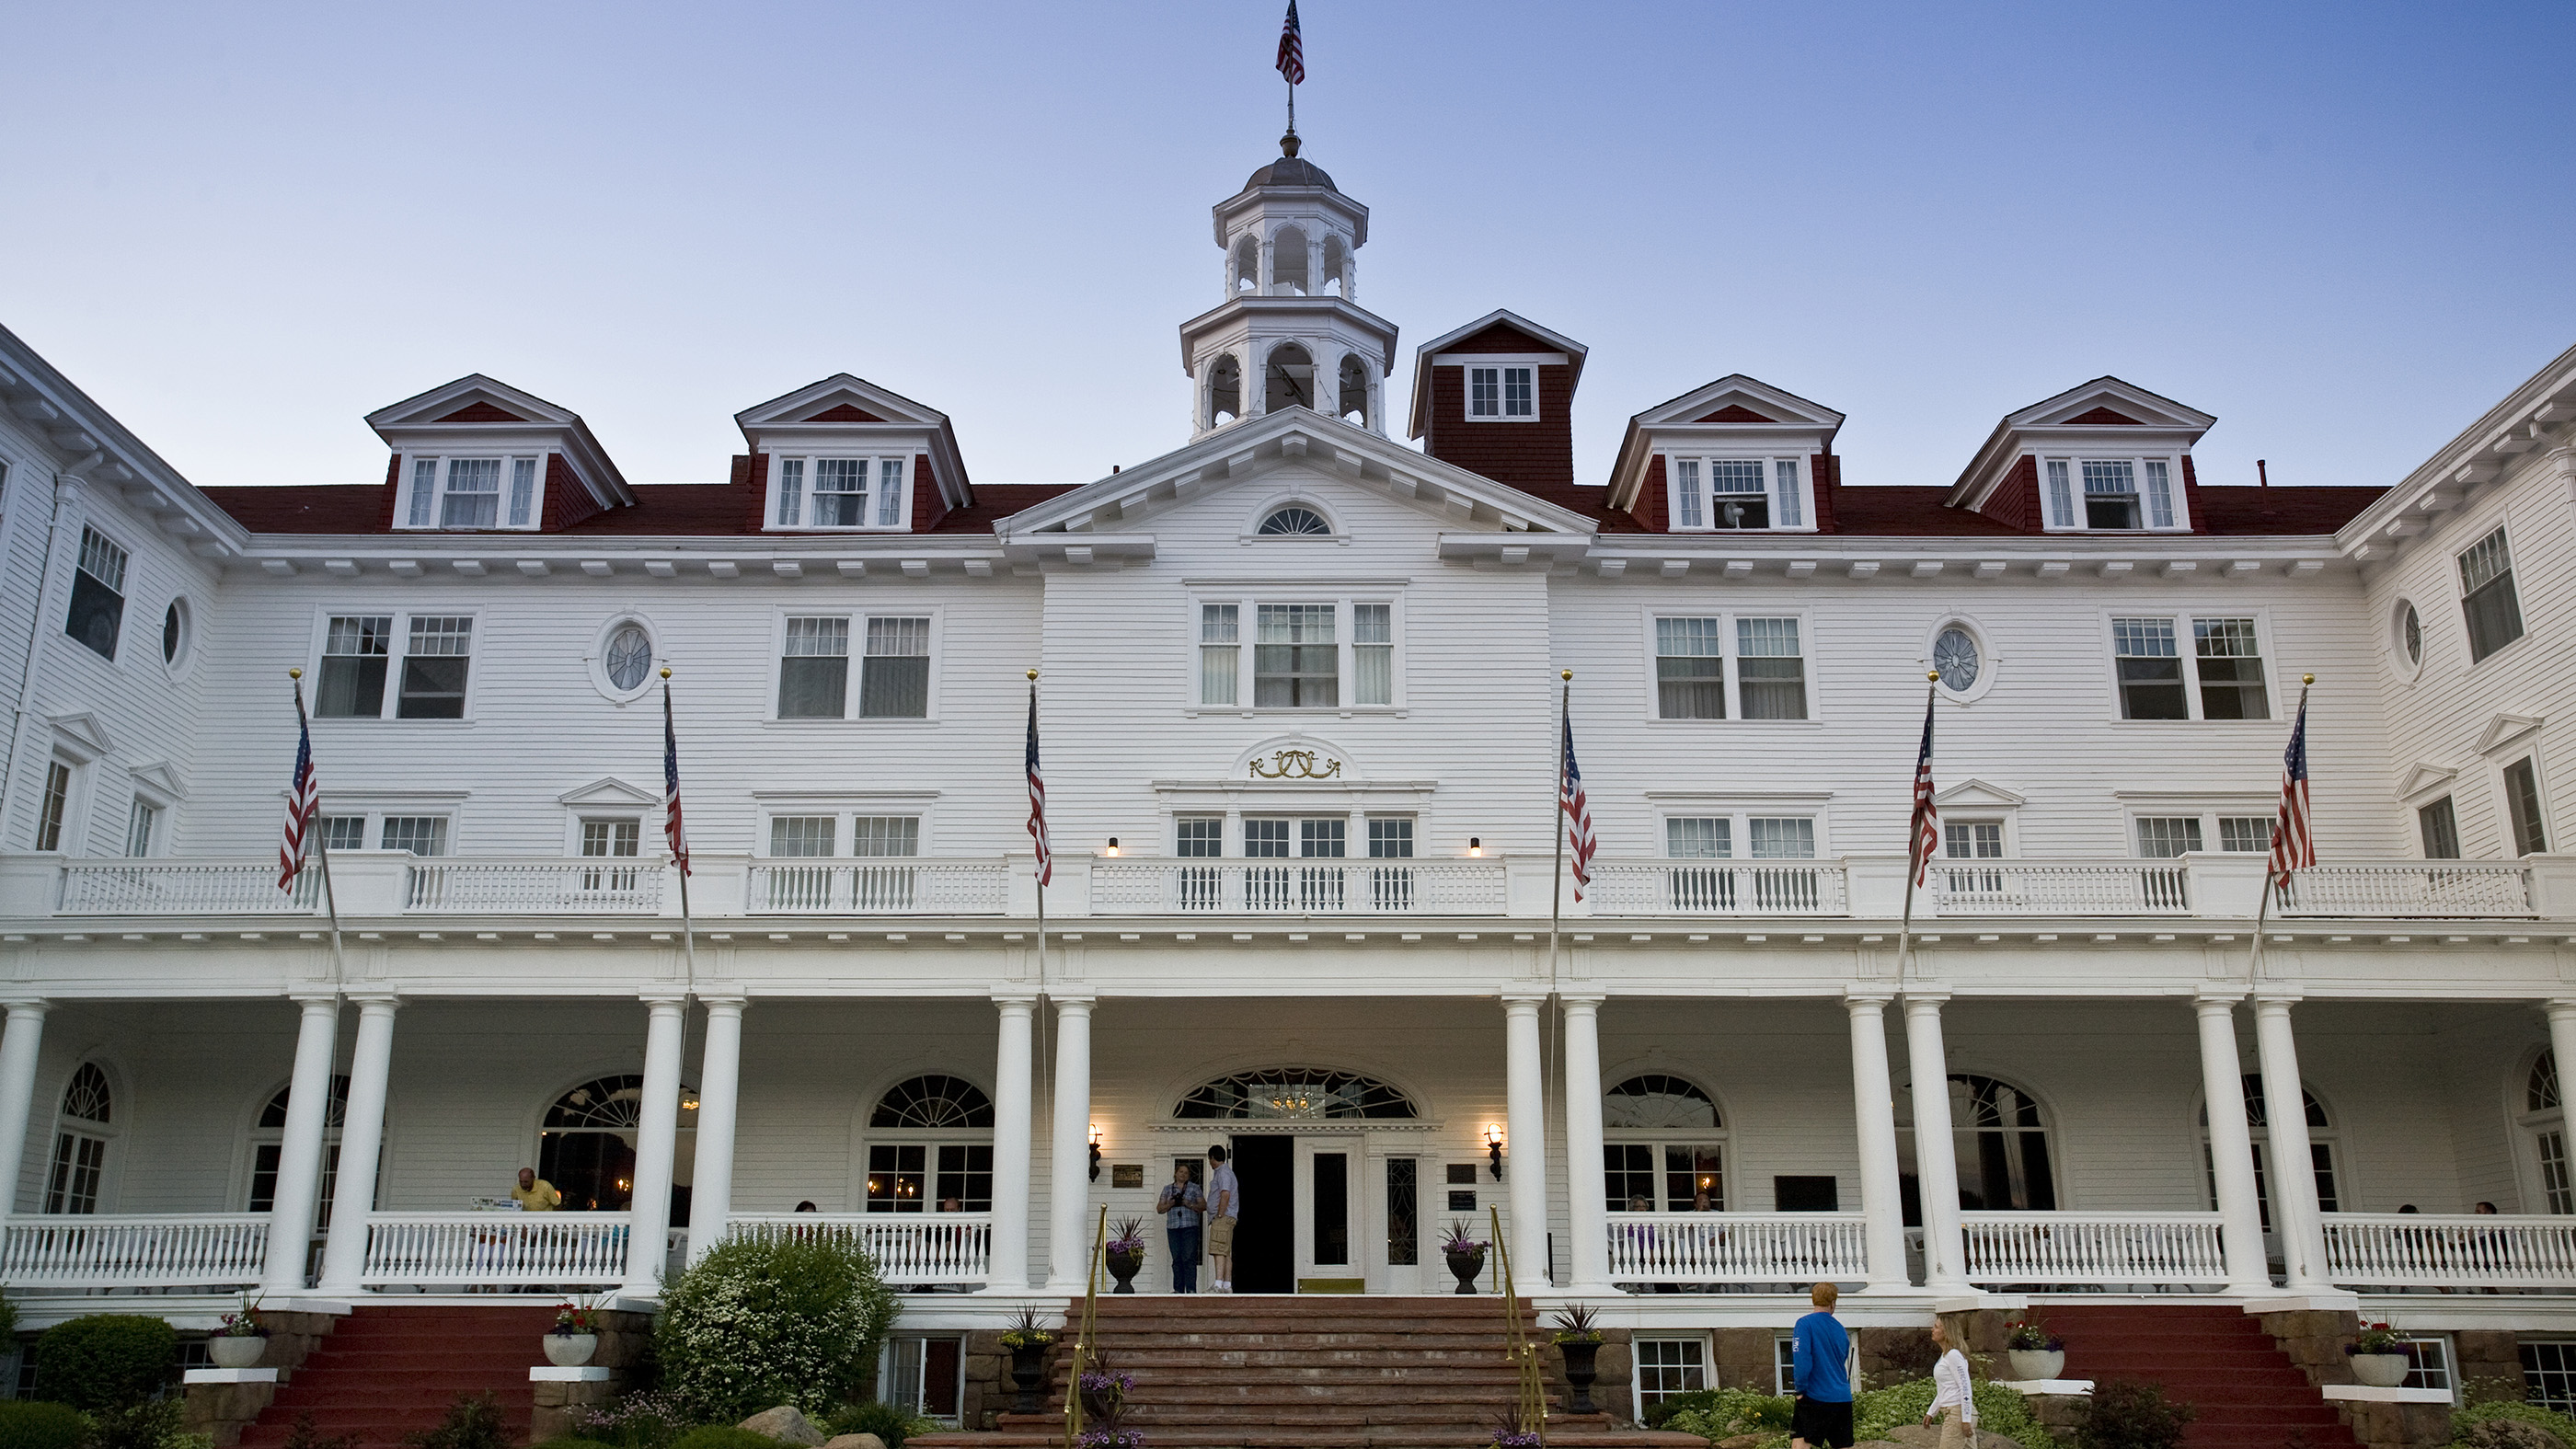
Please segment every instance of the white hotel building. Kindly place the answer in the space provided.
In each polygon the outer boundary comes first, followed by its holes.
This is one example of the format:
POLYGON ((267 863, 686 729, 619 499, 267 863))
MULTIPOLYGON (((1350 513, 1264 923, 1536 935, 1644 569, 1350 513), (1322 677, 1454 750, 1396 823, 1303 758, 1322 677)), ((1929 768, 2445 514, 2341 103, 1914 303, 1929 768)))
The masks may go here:
POLYGON ((243 1286, 339 1301, 546 1280, 651 1294, 665 1262, 799 1204, 865 1224, 899 1280, 984 1290, 921 1300, 918 1322, 963 1326, 1078 1285, 1095 1210, 1144 1215, 1173 1163, 1230 1140, 1247 1181, 1241 1291, 1447 1292, 1437 1232, 1498 1207, 1522 1288, 1620 1298, 1617 1323, 1701 1327, 1779 1318, 1786 1284, 1842 1279, 1862 1322, 1907 1322, 1972 1291, 2381 1301, 2423 1326, 2575 1332, 2576 1208, 2552 1049, 2575 1050, 2576 690, 2576 353, 2553 362, 2419 467, 2349 488, 2216 487, 2193 470, 2211 415, 2111 377, 2014 409, 1946 487, 1843 476, 1831 407, 1737 374, 1635 413, 1607 486, 1571 468, 1582 344, 1501 310, 1414 349, 1407 447, 1382 412, 1397 330, 1356 301, 1368 213, 1308 162, 1283 157, 1214 209, 1223 293, 1181 330, 1193 415, 1175 452, 1079 486, 977 486, 944 414, 846 373, 746 408, 730 481, 637 487, 575 412, 478 375, 382 408, 383 481, 330 487, 194 487, 14 337, 0 336, 0 690, 13 704, 0 797, 1 1281, 45 1315, 106 1305, 203 1314, 243 1286), (277 889, 274 844, 295 740, 287 668, 308 686, 343 947, 314 888, 277 889), (1603 852, 1551 955, 1553 768, 1561 669, 1603 852), (2319 858, 2255 921, 2283 747, 2306 673, 2319 858), (1944 843, 1898 959, 1909 777, 1931 667, 1944 843), (661 665, 673 680, 694 870, 694 960, 661 835, 661 665), (1020 763, 1029 667, 1038 669, 1056 865, 1040 925, 1020 763), (535 1166, 584 1210, 504 1221, 474 1210, 535 1166))

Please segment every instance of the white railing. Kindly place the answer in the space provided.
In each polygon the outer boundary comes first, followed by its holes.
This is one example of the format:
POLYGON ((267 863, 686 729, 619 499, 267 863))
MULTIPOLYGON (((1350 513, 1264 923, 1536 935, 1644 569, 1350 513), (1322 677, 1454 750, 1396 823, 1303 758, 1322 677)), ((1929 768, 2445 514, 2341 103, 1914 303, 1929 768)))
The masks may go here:
POLYGON ((0 1283, 12 1290, 36 1288, 221 1288, 256 1284, 263 1271, 269 1214, 13 1216, 0 1231, 0 1283))
POLYGON ((305 870, 288 891, 277 887, 278 868, 274 861, 135 859, 64 862, 57 913, 80 915, 174 915, 307 914, 319 909, 321 897, 319 871, 305 870))
POLYGON ((1839 862, 1733 862, 1698 860, 1603 860, 1595 863, 1589 893, 1593 916, 1847 915, 1845 870, 1839 862))
POLYGON ((871 1255, 885 1283, 899 1285, 984 1283, 990 1272, 993 1227, 990 1213, 787 1214, 734 1214, 730 1220, 730 1236, 756 1239, 815 1238, 855 1243, 871 1255))
POLYGON ((1096 861, 1092 868, 1092 910, 1097 914, 1498 914, 1504 907, 1504 873, 1500 862, 1433 862, 1392 859, 1339 860, 1210 860, 1096 861))
POLYGON ((1610 1278, 1614 1283, 1811 1283, 1822 1280, 1849 1280, 1867 1277, 1864 1219, 1860 1214, 1808 1213, 1652 1213, 1616 1212, 1608 1214, 1610 1278))
POLYGON ((623 1212, 557 1212, 535 1213, 470 1211, 438 1213, 374 1213, 368 1220, 368 1242, 361 1282, 367 1284, 543 1286, 549 1288, 619 1283, 625 1277, 630 1214, 623 1212))
POLYGON ((2576 1288, 2576 1217, 2323 1213, 2328 1279, 2343 1286, 2576 1288))
POLYGON ((1979 1284, 2059 1284, 2158 1285, 2225 1284, 2219 1213, 2117 1214, 2040 1212, 1963 1212, 1967 1280, 1979 1284))
POLYGON ((2515 863, 2441 861, 2362 865, 2324 865, 2296 871, 2289 886, 2274 897, 2273 910, 2278 915, 2457 918, 2536 915, 2529 868, 2515 863))
POLYGON ((1001 913, 1005 907, 1006 867, 1003 861, 945 861, 908 858, 863 860, 843 859, 802 861, 756 860, 750 867, 748 910, 753 914, 895 914, 968 915, 1001 913))
POLYGON ((652 914, 660 911, 667 871, 662 862, 631 857, 457 861, 426 859, 407 865, 404 909, 411 912, 501 914, 652 914))
POLYGON ((1997 859, 1973 861, 1935 860, 1924 879, 1941 913, 1963 915, 2130 915, 2189 914, 2191 907, 2187 866, 2180 860, 2045 862, 1997 859))

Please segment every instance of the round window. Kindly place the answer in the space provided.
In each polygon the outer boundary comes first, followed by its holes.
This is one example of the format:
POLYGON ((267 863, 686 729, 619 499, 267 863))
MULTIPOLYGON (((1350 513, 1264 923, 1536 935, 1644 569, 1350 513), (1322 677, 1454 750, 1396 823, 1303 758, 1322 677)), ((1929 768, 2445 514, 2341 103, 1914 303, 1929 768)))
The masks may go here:
POLYGON ((1936 639, 1932 653, 1932 662, 1944 686, 1955 692, 1965 692, 1975 684, 1979 675, 1981 662, 1978 646, 1974 638, 1963 628, 1951 627, 1943 630, 1936 639))
POLYGON ((2399 642, 2410 665, 2421 665, 2422 635, 2420 619, 2416 608, 2409 602, 2400 602, 2398 620, 2399 642))
POLYGON ((653 654, 651 637, 640 624, 628 623, 617 628, 610 637, 605 652, 605 671, 611 685, 620 691, 632 691, 642 686, 651 666, 653 654))
POLYGON ((187 648, 188 612, 183 600, 173 600, 166 609, 163 623, 161 645, 165 664, 176 666, 187 648))
POLYGON ((1276 510, 1263 519, 1256 532, 1262 535, 1325 536, 1331 533, 1331 525, 1316 510, 1298 505, 1290 505, 1276 510))

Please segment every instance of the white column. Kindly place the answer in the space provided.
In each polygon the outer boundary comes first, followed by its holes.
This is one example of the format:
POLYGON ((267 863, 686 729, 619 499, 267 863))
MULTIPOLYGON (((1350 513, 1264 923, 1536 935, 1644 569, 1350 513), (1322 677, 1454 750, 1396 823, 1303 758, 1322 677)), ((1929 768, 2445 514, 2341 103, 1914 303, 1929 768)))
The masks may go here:
POLYGON ((993 1223, 989 1292, 1018 1293, 1030 1289, 1028 1262, 1033 1102, 1032 1033, 1033 995, 1006 995, 993 998, 999 1015, 997 1060, 994 1075, 994 1102, 992 1207, 993 1223))
POLYGON ((1509 1247, 1514 1288, 1524 1294, 1549 1287, 1547 1240, 1548 1191, 1541 1021, 1542 996, 1505 996, 1507 1034, 1507 1094, 1506 1173, 1511 1214, 1509 1247))
POLYGON ((355 1038, 337 1174, 332 1230, 327 1237, 319 1290, 332 1297, 361 1293, 382 1143, 394 1025, 399 999, 384 996, 359 999, 360 1014, 355 1038))
POLYGON ((6 1030, 0 1033, 0 1218, 16 1210, 25 1145, 30 1125, 43 1027, 50 1003, 31 999, 8 1002, 6 1030))
POLYGON ((625 1291, 650 1293, 658 1289, 667 1259, 670 1204, 674 1172, 686 1001, 683 996, 645 998, 649 1013, 632 1195, 625 1291))
POLYGON ((1326 281, 1323 269, 1324 243, 1323 235, 1319 230, 1308 242, 1307 295, 1312 297, 1325 295, 1326 281))
POLYGON ((304 1292, 307 1254, 315 1225, 340 1002, 336 995, 303 999, 261 1286, 262 1294, 289 1296, 304 1292))
POLYGON ((2327 1276, 2321 1211, 2312 1164, 2312 1148, 2305 1116, 2305 1098, 2290 1016, 2296 995, 2258 995, 2256 1004, 2258 1064, 2264 1087, 2267 1134, 2272 1162, 2272 1206, 2276 1232, 2283 1249, 2288 1289, 2301 1292, 2332 1291, 2327 1276))
POLYGON ((1606 1210, 1602 1174, 1604 1135, 1598 1037, 1599 996, 1565 996, 1565 1113, 1569 1184, 1570 1292, 1605 1293, 1617 1291, 1609 1279, 1606 1210))
POLYGON ((718 998, 703 1001, 709 1018, 701 1065, 691 1207, 692 1219, 687 1258, 692 1264, 724 1240, 729 1224, 738 1114, 742 1021, 746 1003, 742 998, 718 998))
POLYGON ((1947 991, 1908 989, 1905 1002, 1918 1189, 1923 1221, 1927 1289, 1954 1291, 1967 1290, 1954 1141, 1941 1013, 1947 991))
POLYGON ((1088 1140, 1091 1071, 1090 1050, 1091 997, 1056 997, 1057 1019, 1055 1103, 1050 1164, 1050 1255, 1047 1292, 1080 1293, 1086 1286, 1093 1233, 1089 1219, 1088 1140))
MULTIPOLYGON (((2561 1101, 2565 1102, 2570 1095, 2571 1084, 2576 1084, 2576 999, 2554 999, 2544 1004, 2555 1068, 2561 1087, 2561 1101)), ((0 1066, 5 1066, 6 1045, 0 1045, 0 1066)), ((11 1014, 11 1032, 16 1030, 16 1010, 13 1006, 11 1014)), ((2548 1211, 2544 1201, 2538 1211, 2548 1211)), ((6 1098, 0 1098, 0 1107, 5 1107, 6 1098)))
POLYGON ((2269 1292, 2271 1284, 2261 1228, 2250 1137, 2243 1105, 2242 1068, 2238 1057, 2233 1016, 2235 997, 2207 994, 2196 999, 2208 1126, 2230 1293, 2269 1292))
POLYGON ((1864 1217, 1869 1291, 1901 1292, 1910 1288, 1902 1225, 1901 1174, 1884 1018, 1888 996, 1848 991, 1845 998, 1850 1027, 1860 1184, 1864 1217))

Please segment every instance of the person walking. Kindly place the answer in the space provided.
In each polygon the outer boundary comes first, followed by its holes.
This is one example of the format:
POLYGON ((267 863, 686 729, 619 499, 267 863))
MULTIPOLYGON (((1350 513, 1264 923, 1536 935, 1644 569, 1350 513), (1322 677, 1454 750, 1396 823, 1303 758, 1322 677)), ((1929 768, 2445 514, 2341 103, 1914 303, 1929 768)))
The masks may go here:
POLYGON ((1234 1237, 1241 1206, 1240 1188, 1236 1174, 1229 1164, 1227 1147, 1217 1145, 1209 1148, 1208 1157, 1211 1168, 1205 1195, 1208 1224, 1206 1230, 1207 1248, 1213 1292, 1225 1294, 1233 1293, 1232 1264, 1234 1237))
POLYGON ((1205 1198, 1193 1174, 1193 1163, 1176 1161, 1173 1179, 1162 1190, 1155 1209, 1165 1217, 1172 1272, 1172 1291, 1179 1294, 1196 1294, 1205 1198))
POLYGON ((1972 1449, 1977 1418, 1969 1365, 1963 1351, 1950 1337, 1943 1320, 1936 1315, 1931 1330, 1932 1341, 1942 1352, 1932 1373, 1937 1393, 1925 1416, 1926 1428, 1939 1423, 1938 1449, 1972 1449))
POLYGON ((1854 1442, 1854 1414, 1848 1368, 1851 1343, 1847 1332, 1832 1313, 1839 1291, 1832 1282, 1817 1282, 1810 1291, 1813 1311, 1797 1320, 1793 1330, 1794 1399, 1791 1449, 1850 1449, 1854 1442))

